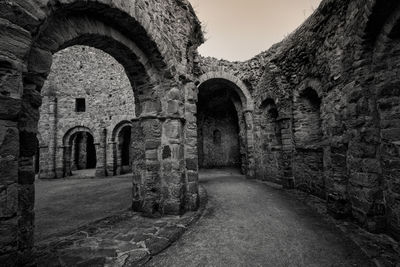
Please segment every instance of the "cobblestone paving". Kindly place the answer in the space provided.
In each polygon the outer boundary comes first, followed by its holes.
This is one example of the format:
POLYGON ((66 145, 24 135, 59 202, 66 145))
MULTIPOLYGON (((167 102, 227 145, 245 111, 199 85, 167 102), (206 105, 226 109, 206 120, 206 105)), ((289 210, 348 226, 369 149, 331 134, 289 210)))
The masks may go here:
POLYGON ((151 256, 155 255, 169 246, 179 238, 187 228, 190 225, 199 218, 206 202, 206 196, 204 191, 202 191, 202 208, 197 212, 189 212, 182 216, 167 216, 161 219, 145 218, 134 212, 126 211, 120 214, 109 217, 87 225, 80 228, 70 235, 62 237, 56 237, 42 242, 37 245, 35 255, 38 266, 136 266, 141 265, 149 260, 151 256))

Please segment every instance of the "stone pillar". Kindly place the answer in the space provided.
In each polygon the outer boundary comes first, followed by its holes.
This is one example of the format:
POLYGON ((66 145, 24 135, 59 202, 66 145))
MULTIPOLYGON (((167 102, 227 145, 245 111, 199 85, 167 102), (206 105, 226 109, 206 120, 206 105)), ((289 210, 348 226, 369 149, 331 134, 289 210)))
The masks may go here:
POLYGON ((18 212, 18 180, 19 136, 19 132, 17 128, 17 122, 15 121, 18 111, 12 106, 16 105, 17 108, 20 104, 19 100, 15 99, 0 98, 0 184, 0 248, 2 248, 0 252, 0 262, 7 266, 12 266, 16 265, 18 254, 17 254, 18 223, 19 219, 18 212), (6 119, 10 117, 10 121, 6 119))
MULTIPOLYGON (((19 133, 19 151, 18 174, 18 198, 13 199, 11 198, 6 202, 8 207, 12 203, 18 203, 18 244, 18 266, 23 266, 30 258, 34 243, 34 205, 35 199, 34 188, 35 175, 33 163, 33 158, 36 152, 37 141, 36 143, 38 119, 39 121, 39 108, 41 104, 41 95, 36 89, 36 85, 25 84, 22 102, 22 107, 18 123, 19 133)), ((17 150, 18 146, 15 146, 13 150, 17 150)))
MULTIPOLYGON (((65 147, 64 146, 65 152, 68 157, 69 158, 65 157, 65 160, 66 158, 64 165, 65 163, 66 168, 70 169, 71 171, 75 171, 78 169, 77 164, 75 159, 75 155, 77 147, 77 141, 76 141, 78 134, 74 134, 72 138, 72 142, 65 147)), ((66 172, 68 173, 67 176, 68 176, 70 172, 66 172)), ((66 141, 69 142, 69 140, 66 141)))
POLYGON ((121 144, 120 140, 118 136, 118 140, 116 144, 116 152, 115 157, 116 155, 115 162, 116 174, 119 175, 122 173, 122 142, 121 144))
POLYGON ((199 178, 198 173, 199 169, 198 156, 198 144, 197 117, 196 118, 197 108, 196 104, 197 98, 197 87, 194 83, 190 83, 185 86, 185 117, 186 121, 184 127, 184 140, 185 144, 184 149, 185 166, 186 200, 186 210, 197 210, 199 206, 199 178))
POLYGON ((45 179, 52 179, 61 178, 57 174, 57 165, 56 161, 57 155, 57 113, 58 109, 57 108, 57 98, 54 96, 46 96, 48 99, 48 110, 41 111, 47 113, 48 120, 49 126, 49 130, 48 128, 49 133, 47 143, 48 141, 48 147, 47 151, 42 151, 45 152, 41 156, 42 158, 46 158, 46 162, 41 170, 40 178, 45 179))
POLYGON ((254 140, 253 129, 254 125, 253 120, 253 111, 249 110, 244 110, 244 115, 246 126, 247 157, 248 164, 246 176, 250 179, 254 179, 255 177, 255 170, 254 149, 254 140))
POLYGON ((107 168, 106 170, 107 162, 106 164, 107 158, 107 143, 106 145, 107 139, 107 130, 103 129, 100 134, 100 137, 99 144, 96 144, 96 154, 97 160, 95 177, 106 177, 107 175, 107 168))
POLYGON ((63 149, 63 154, 64 154, 63 158, 64 162, 63 164, 64 168, 63 173, 63 177, 67 177, 72 175, 72 171, 77 169, 76 168, 75 162, 73 159, 73 146, 64 146, 63 149))
POLYGON ((106 164, 107 173, 110 177, 112 175, 116 175, 116 167, 115 163, 116 151, 116 144, 114 141, 110 140, 107 143, 107 150, 106 157, 107 155, 106 164))
POLYGON ((88 141, 88 137, 86 132, 81 132, 83 133, 79 133, 80 136, 76 138, 77 141, 75 145, 77 150, 78 150, 78 158, 76 163, 79 170, 86 169, 87 169, 87 151, 88 141))
POLYGON ((282 183, 283 187, 289 189, 293 189, 295 185, 294 186, 293 165, 293 153, 294 147, 293 143, 292 124, 290 118, 282 118, 281 121, 282 148, 281 162, 282 174, 282 183))
MULTIPOLYGON (((185 178, 185 162, 184 153, 183 130, 183 120, 179 118, 170 118, 163 123, 162 140, 161 174, 161 177, 164 182, 162 190, 163 194, 163 203, 164 213, 169 214, 180 214, 184 212, 185 196, 186 187, 185 178)), ((197 158, 196 160, 193 168, 197 169, 197 158)), ((187 159, 186 165, 190 160, 191 159, 187 159)))
POLYGON ((134 119, 136 120, 132 120, 132 142, 131 144, 133 153, 131 158, 132 164, 133 179, 132 198, 132 208, 134 211, 143 212, 145 189, 146 170, 145 147, 145 139, 141 123, 139 119, 134 119))

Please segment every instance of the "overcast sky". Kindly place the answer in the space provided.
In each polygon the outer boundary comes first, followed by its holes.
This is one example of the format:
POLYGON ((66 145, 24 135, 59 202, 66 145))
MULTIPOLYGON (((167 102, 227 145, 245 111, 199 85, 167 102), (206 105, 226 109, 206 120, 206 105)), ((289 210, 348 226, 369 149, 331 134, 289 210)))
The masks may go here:
POLYGON ((287 35, 296 29, 320 4, 321 0, 189 0, 192 4, 199 18, 202 22, 206 33, 206 43, 201 46, 199 50, 200 54, 204 56, 211 56, 231 60, 247 60, 263 51, 268 49, 272 45, 280 41, 287 35))

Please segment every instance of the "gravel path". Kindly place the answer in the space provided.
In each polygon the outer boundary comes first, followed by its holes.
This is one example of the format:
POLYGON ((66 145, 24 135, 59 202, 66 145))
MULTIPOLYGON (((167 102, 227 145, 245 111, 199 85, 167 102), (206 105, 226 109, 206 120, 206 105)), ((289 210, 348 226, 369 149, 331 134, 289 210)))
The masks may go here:
POLYGON ((271 187, 255 181, 248 180, 234 171, 214 171, 204 171, 200 179, 208 194, 208 204, 202 218, 174 245, 152 259, 147 266, 325 266, 371 266, 366 258, 356 246, 333 227, 325 222, 306 205, 298 201, 281 189, 271 187))

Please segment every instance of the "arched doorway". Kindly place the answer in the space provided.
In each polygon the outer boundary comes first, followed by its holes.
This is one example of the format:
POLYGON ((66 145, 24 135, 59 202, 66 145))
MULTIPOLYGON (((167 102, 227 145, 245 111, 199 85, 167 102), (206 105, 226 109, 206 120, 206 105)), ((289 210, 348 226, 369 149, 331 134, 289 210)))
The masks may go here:
POLYGON ((63 177, 73 176, 74 171, 85 170, 93 170, 92 176, 94 177, 97 160, 95 142, 94 138, 93 133, 88 127, 79 126, 71 129, 66 133, 63 139, 64 148, 63 157, 63 177))
POLYGON ((218 84, 218 88, 212 89, 204 84, 199 93, 198 110, 197 117, 198 115, 199 161, 199 168, 218 168, 231 167, 240 168, 242 159, 241 152, 241 141, 239 137, 239 121, 236 109, 233 101, 237 101, 237 97, 227 89, 218 84))
POLYGON ((228 167, 241 168, 242 172, 247 174, 249 162, 248 135, 249 126, 245 114, 246 105, 243 101, 243 95, 239 95, 240 89, 237 85, 229 80, 221 78, 214 78, 203 81, 199 86, 199 91, 197 107, 198 139, 198 146, 199 168, 223 168, 228 167))
POLYGON ((199 167, 224 167, 235 166, 240 168, 242 173, 250 178, 254 178, 254 157, 253 152, 254 148, 253 121, 254 102, 249 91, 243 82, 232 74, 221 71, 207 73, 201 76, 198 83, 197 123, 198 137, 198 149, 199 167), (205 150, 215 158, 219 154, 218 164, 215 163, 205 164, 205 160, 208 156, 205 154, 205 150), (211 145, 214 139, 214 135, 221 135, 221 144, 211 145), (215 128, 204 127, 205 123, 210 125, 214 124, 215 128), (223 151, 225 152, 212 153, 214 149, 223 151), (226 121, 226 127, 217 121, 226 121), (208 135, 204 139, 204 134, 208 135))
POLYGON ((72 165, 76 167, 77 170, 92 169, 96 168, 96 152, 94 144, 94 140, 93 136, 89 133, 83 132, 77 132, 73 138, 73 145, 72 143, 74 158, 72 165))
POLYGON ((132 123, 128 121, 123 121, 116 126, 113 132, 112 141, 114 145, 114 175, 117 175, 129 173, 132 171, 132 152, 133 154, 132 145, 132 123))

